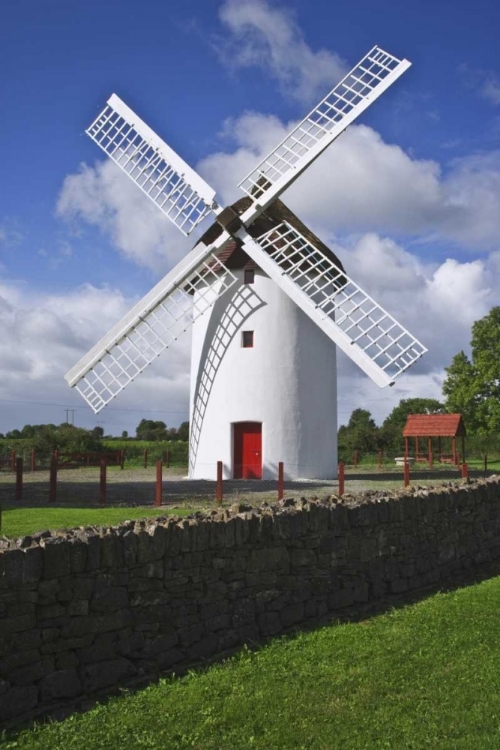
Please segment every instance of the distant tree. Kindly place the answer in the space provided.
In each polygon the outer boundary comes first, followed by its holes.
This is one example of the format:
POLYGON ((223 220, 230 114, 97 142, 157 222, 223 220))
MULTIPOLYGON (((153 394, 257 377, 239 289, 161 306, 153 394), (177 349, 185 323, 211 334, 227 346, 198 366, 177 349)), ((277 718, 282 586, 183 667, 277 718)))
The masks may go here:
POLYGON ((103 427, 99 426, 96 426, 91 430, 91 434, 95 437, 101 440, 104 436, 104 431, 103 427))
POLYGON ((20 430, 16 429, 13 430, 6 433, 6 437, 9 439, 18 439, 22 438, 22 434, 20 430))
POLYGON ((386 450, 390 452, 398 452, 403 449, 404 444, 402 434, 403 429, 410 414, 421 414, 444 413, 444 405, 435 399, 419 398, 402 399, 398 404, 385 419, 380 429, 380 436, 381 446, 386 450))
POLYGON ((483 435, 500 432, 500 307, 493 307, 487 315, 473 324, 471 342, 471 359, 462 351, 455 355, 450 366, 446 368, 447 376, 443 384, 443 393, 446 398, 445 406, 448 412, 460 412, 463 416, 468 432, 483 435))
POLYGON ((123 439, 127 439, 129 436, 128 432, 129 431, 126 430, 122 431, 121 438, 123 439))
POLYGON ((136 429, 136 435, 137 439, 150 441, 165 440, 167 439, 167 425, 162 421, 158 421, 142 419, 137 428, 136 429))
POLYGON ((378 429, 374 420, 370 412, 364 409, 358 408, 353 411, 347 425, 340 427, 338 432, 339 448, 341 454, 352 453, 356 450, 363 453, 367 453, 376 451, 378 447, 378 429))
POLYGON ((179 440, 187 441, 189 438, 189 422, 187 421, 182 423, 181 423, 177 431, 179 440))

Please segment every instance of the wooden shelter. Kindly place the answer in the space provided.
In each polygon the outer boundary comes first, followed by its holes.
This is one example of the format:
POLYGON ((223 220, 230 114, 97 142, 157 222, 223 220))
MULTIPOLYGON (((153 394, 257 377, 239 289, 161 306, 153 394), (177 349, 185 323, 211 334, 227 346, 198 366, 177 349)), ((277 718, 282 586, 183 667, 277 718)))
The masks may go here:
POLYGON ((449 462, 455 464, 465 460, 465 439, 466 433, 461 414, 414 414, 408 416, 406 424, 403 430, 403 435, 405 439, 405 460, 409 454, 409 439, 414 437, 415 453, 415 461, 428 461, 431 466, 433 462, 433 439, 437 438, 438 446, 437 456, 440 462, 449 462), (451 453, 443 453, 441 444, 442 438, 451 438, 451 453), (424 454, 419 452, 421 438, 427 440, 427 450, 424 454), (461 457, 457 450, 457 438, 461 438, 461 457))

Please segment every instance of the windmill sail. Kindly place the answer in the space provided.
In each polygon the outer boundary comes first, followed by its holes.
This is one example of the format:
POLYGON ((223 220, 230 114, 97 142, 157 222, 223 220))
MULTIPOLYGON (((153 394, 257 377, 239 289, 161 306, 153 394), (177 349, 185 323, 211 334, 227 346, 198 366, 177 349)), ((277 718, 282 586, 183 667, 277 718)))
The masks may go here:
MULTIPOLYGON (((75 387, 96 413, 117 395, 182 334, 191 326, 195 319, 211 308, 214 302, 236 282, 236 278, 217 257, 213 247, 198 246, 160 282, 103 338, 65 375, 66 380, 71 387, 75 387)), ((217 242, 217 253, 230 238, 226 232, 217 242)))
POLYGON ((244 250, 306 314, 380 387, 392 385, 397 377, 425 353, 427 349, 328 258, 289 224, 285 222, 255 240, 245 237, 244 250))
POLYGON ((113 94, 108 101, 106 106, 86 132, 105 152, 141 189, 186 236, 212 211, 217 212, 218 207, 214 200, 216 192, 132 111, 119 97, 113 94))
POLYGON ((399 60, 378 47, 374 47, 288 136, 253 170, 244 179, 238 186, 261 205, 266 206, 279 195, 377 98, 398 78, 410 67, 411 63, 406 60, 399 60))

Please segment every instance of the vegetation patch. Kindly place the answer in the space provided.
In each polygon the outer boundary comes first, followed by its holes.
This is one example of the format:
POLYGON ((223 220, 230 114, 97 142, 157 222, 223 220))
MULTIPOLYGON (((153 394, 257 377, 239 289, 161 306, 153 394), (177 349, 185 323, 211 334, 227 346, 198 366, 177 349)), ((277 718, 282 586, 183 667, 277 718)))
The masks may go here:
POLYGON ((193 508, 185 507, 171 507, 167 508, 150 506, 152 507, 119 507, 95 508, 76 507, 32 508, 12 509, 4 510, 1 515, 2 521, 0 532, 7 537, 17 537, 31 534, 46 529, 55 530, 85 526, 115 526, 125 521, 151 517, 170 515, 187 515, 193 512, 193 508))

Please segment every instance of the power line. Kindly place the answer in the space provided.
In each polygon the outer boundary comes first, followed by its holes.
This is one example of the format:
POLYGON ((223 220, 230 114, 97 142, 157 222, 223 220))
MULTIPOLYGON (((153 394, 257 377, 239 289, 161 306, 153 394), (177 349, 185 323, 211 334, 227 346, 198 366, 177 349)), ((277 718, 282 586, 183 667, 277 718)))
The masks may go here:
MULTIPOLYGON (((70 407, 66 404, 46 402, 8 399, 0 399, 0 403, 10 403, 14 404, 18 403, 23 404, 57 407, 65 409, 73 410, 77 409, 82 410, 90 410, 90 407, 86 406, 77 406, 71 405, 70 407)), ((153 413, 178 414, 186 414, 189 409, 179 410, 152 409, 108 407, 106 411, 121 411, 130 412, 153 413)))

